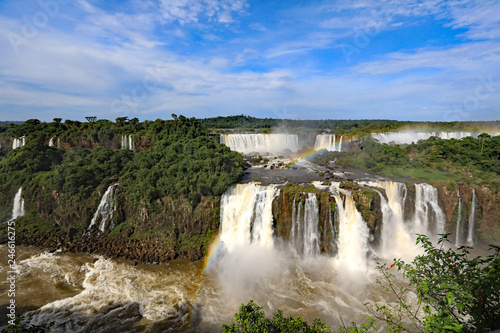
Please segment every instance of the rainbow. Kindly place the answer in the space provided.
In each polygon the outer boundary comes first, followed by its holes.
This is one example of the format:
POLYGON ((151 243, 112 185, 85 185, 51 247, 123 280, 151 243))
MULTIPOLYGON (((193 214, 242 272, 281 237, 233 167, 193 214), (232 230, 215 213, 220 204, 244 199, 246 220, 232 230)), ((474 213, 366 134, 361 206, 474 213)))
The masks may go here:
POLYGON ((207 254, 205 255, 203 265, 202 272, 205 273, 211 269, 213 267, 220 249, 221 248, 223 243, 220 240, 220 233, 216 235, 216 236, 210 245, 207 254))

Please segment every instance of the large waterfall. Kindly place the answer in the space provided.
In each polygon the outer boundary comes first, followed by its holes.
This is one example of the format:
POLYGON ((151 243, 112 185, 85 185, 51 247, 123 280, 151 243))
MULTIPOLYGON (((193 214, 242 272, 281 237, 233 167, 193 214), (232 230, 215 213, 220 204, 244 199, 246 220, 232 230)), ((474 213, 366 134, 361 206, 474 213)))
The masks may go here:
POLYGON ((124 149, 128 149, 134 151, 135 151, 135 143, 133 138, 132 135, 122 135, 121 138, 121 148, 124 149))
POLYGON ((460 188, 459 186, 457 190, 458 202, 458 208, 456 224, 455 239, 455 244, 457 247, 461 245, 462 245, 462 238, 463 228, 462 224, 463 220, 462 215, 462 199, 460 193, 460 188))
POLYGON ((468 132, 390 132, 386 133, 372 133, 371 136, 378 141, 383 144, 387 144, 391 143, 398 144, 411 144, 412 142, 416 142, 420 140, 424 140, 428 139, 433 136, 438 137, 442 139, 462 139, 469 136, 472 136, 472 133, 468 132))
POLYGON ((377 184, 384 189, 387 196, 387 200, 380 194, 383 217, 381 239, 381 254, 386 258, 392 259, 399 256, 405 259, 412 259, 416 253, 414 246, 415 241, 411 234, 409 226, 405 222, 404 213, 404 209, 407 193, 407 189, 404 183, 389 181, 382 181, 377 184))
POLYGON ((25 214, 24 205, 24 200, 22 197, 22 187, 20 187, 16 194, 14 198, 14 201, 11 220, 14 220, 24 215, 25 214))
POLYGON ((295 200, 294 202, 292 214, 292 226, 290 238, 290 242, 298 253, 303 255, 306 257, 313 257, 320 254, 319 215, 317 196, 313 193, 308 193, 304 203, 299 200, 298 209, 295 206, 295 200))
POLYGON ((221 230, 220 239, 228 251, 232 251, 235 247, 246 247, 252 243, 268 248, 273 247, 272 206, 272 201, 279 191, 273 186, 264 186, 253 183, 247 184, 237 184, 227 190, 223 195, 221 199, 221 230))
POLYGON ((255 152, 263 154, 269 153, 270 154, 278 154, 282 153, 287 149, 292 152, 296 152, 299 150, 298 137, 297 135, 287 134, 221 134, 220 138, 220 142, 226 145, 232 150, 245 154, 247 154, 255 152))
POLYGON ((354 272, 367 270, 367 256, 368 248, 369 230, 359 211, 356 208, 355 202, 351 194, 347 192, 342 193, 336 188, 332 187, 338 211, 339 221, 338 231, 339 229, 338 240, 337 266, 340 270, 354 272))
POLYGON ((468 224, 467 245, 472 246, 474 245, 474 231, 475 217, 475 213, 477 202, 477 198, 475 189, 473 189, 470 211, 468 222, 468 224))
POLYGON ((22 138, 14 138, 13 141, 12 149, 15 149, 23 147, 25 144, 25 136, 20 137, 22 138))
POLYGON ((325 149, 329 151, 341 151, 342 149, 342 135, 340 138, 338 144, 337 143, 335 134, 321 134, 316 136, 314 149, 316 150, 325 149))
POLYGON ((424 234, 435 239, 438 234, 443 234, 445 225, 445 217, 444 213, 440 207, 438 201, 437 189, 428 184, 422 183, 420 184, 415 184, 416 195, 415 204, 415 212, 413 224, 414 230, 415 233, 424 234))
POLYGON ((113 215, 116 210, 116 190, 118 186, 118 182, 114 184, 110 185, 104 194, 94 215, 89 226, 89 230, 90 229, 99 222, 98 228, 100 232, 104 232, 107 226, 109 229, 114 227, 113 219, 113 215))

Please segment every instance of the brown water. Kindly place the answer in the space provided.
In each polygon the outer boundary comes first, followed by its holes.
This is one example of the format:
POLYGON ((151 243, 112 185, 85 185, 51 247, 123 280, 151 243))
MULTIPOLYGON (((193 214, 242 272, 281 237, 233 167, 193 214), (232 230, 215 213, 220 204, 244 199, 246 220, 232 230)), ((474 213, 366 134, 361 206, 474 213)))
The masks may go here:
MULTIPOLYGON (((27 318, 32 325, 53 322, 52 332, 220 332, 222 323, 231 323, 240 305, 252 299, 264 308, 268 315, 280 308, 287 315, 300 316, 308 320, 318 317, 336 331, 342 320, 346 323, 353 321, 363 323, 370 314, 363 304, 374 300, 384 302, 394 301, 374 281, 380 277, 370 261, 368 270, 353 273, 343 269, 335 258, 321 257, 301 259, 285 251, 278 251, 279 244, 273 249, 234 249, 231 255, 223 255, 204 273, 202 263, 179 260, 157 265, 136 265, 129 261, 82 254, 48 253, 36 248, 17 247, 18 269, 16 304, 21 312, 29 311, 27 318)), ((5 306, 8 302, 6 275, 7 269, 7 248, 0 246, 0 301, 2 305, 2 325, 6 325, 5 306)))
MULTIPOLYGON (((209 272, 204 272, 201 261, 195 263, 184 260, 178 260, 158 265, 136 265, 132 262, 82 254, 47 253, 35 248, 17 247, 18 269, 16 302, 20 311, 29 311, 28 316, 30 324, 54 323, 53 332, 154 332, 158 331, 211 332, 221 331, 221 323, 231 323, 240 305, 252 299, 270 314, 280 308, 288 315, 301 316, 309 320, 318 317, 335 329, 340 323, 340 313, 344 322, 356 321, 361 322, 370 315, 363 305, 365 301, 385 299, 378 286, 366 281, 374 280, 374 272, 368 271, 355 283, 352 276, 343 276, 341 272, 337 272, 332 258, 321 257, 305 260, 274 250, 269 253, 247 251, 243 265, 240 258, 245 255, 234 250, 235 255, 229 256, 214 265, 209 272)), ((6 275, 7 248, 0 247, 1 268, 0 277, 0 301, 2 305, 2 324, 6 325, 5 306, 8 302, 6 275)))

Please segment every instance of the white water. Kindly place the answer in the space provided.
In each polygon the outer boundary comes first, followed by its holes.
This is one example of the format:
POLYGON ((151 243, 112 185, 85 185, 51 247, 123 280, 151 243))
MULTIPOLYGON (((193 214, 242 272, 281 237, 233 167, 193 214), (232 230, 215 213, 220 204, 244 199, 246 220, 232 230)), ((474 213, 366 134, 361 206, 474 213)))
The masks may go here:
POLYGON ((407 193, 407 189, 404 183, 389 181, 382 181, 377 183, 380 187, 384 189, 387 196, 387 200, 380 192, 381 203, 381 207, 383 215, 381 239, 381 255, 387 259, 391 259, 399 257, 407 261, 413 259, 417 253, 417 249, 415 246, 415 236, 412 236, 410 227, 405 223, 404 212, 404 207, 407 193))
POLYGON ((107 226, 110 230, 114 227, 113 218, 113 214, 116 210, 116 190, 118 183, 110 185, 104 194, 94 215, 92 219, 88 229, 91 229, 92 226, 99 223, 98 228, 103 233, 107 226))
POLYGON ((48 144, 49 147, 53 147, 55 146, 54 141, 54 137, 51 137, 48 144))
POLYGON ((462 199, 460 193, 460 188, 459 186, 457 190, 458 202, 458 208, 456 225, 455 238, 455 244, 457 247, 461 245, 462 245, 462 238, 461 236, 463 232, 462 227, 463 229, 462 222, 463 222, 462 215, 462 199))
POLYGON ((135 151, 135 143, 133 138, 132 135, 122 135, 121 138, 121 148, 124 149, 128 149, 134 151, 135 151))
POLYGON ((341 135, 338 145, 337 143, 335 134, 321 134, 316 136, 314 149, 317 150, 323 149, 327 149, 329 151, 341 151, 342 149, 342 137, 341 135))
POLYGON ((95 259, 87 258, 61 256, 43 253, 20 262, 18 266, 20 277, 37 276, 42 273, 46 280, 42 281, 43 285, 57 284, 63 289, 76 291, 76 295, 51 302, 30 314, 29 324, 36 325, 54 322, 51 332, 136 332, 138 323, 146 325, 152 321, 168 321, 168 326, 160 331, 179 331, 189 324, 189 312, 193 310, 194 295, 199 280, 197 266, 193 263, 185 262, 181 265, 174 265, 139 269, 128 263, 99 257, 95 259))
POLYGON ((272 248, 274 243, 273 238, 272 215, 272 202, 278 191, 273 185, 269 186, 264 186, 254 183, 247 184, 237 184, 229 188, 223 195, 221 199, 221 230, 220 239, 224 244, 225 248, 230 252, 237 247, 247 247, 252 243, 265 248, 272 248))
POLYGON ((308 193, 304 204, 300 199, 298 206, 298 211, 296 214, 295 203, 295 199, 294 201, 292 213, 292 227, 290 239, 290 243, 292 244, 295 251, 305 257, 314 257, 320 255, 319 210, 316 194, 312 193, 308 193))
POLYGON ((24 205, 24 200, 22 197, 22 187, 20 187, 16 194, 14 198, 14 201, 11 220, 14 220, 24 215, 25 214, 24 205))
POLYGON ((335 199, 339 217, 338 226, 338 252, 336 258, 336 268, 351 276, 357 272, 364 272, 368 269, 367 261, 369 230, 359 211, 357 210, 354 199, 350 193, 346 191, 340 191, 332 184, 332 191, 335 199))
MULTIPOLYGON (((338 252, 335 257, 317 256, 315 237, 319 240, 318 219, 318 201, 315 194, 309 192, 294 212, 294 226, 301 226, 301 231, 294 234, 308 255, 298 259, 273 233, 272 201, 280 192, 274 185, 266 186, 254 183, 233 185, 221 198, 220 256, 211 258, 214 262, 212 269, 203 273, 201 263, 175 262, 159 265, 140 265, 99 257, 46 254, 21 262, 19 284, 28 296, 30 291, 24 286, 41 275, 40 280, 31 293, 37 294, 48 288, 44 307, 29 314, 31 325, 55 321, 54 331, 146 331, 221 332, 220 324, 231 322, 240 305, 252 299, 270 314, 280 308, 287 315, 300 316, 308 320, 318 317, 334 329, 340 325, 339 312, 345 322, 363 322, 371 315, 362 304, 376 299, 383 304, 391 300, 373 281, 380 277, 373 269, 373 263, 367 259, 369 231, 349 191, 339 190, 337 182, 330 187, 337 205, 338 252), (61 295, 52 296, 55 288, 61 295), (86 258, 84 263, 78 263, 80 257, 86 258)), ((379 185, 390 187, 386 210, 390 210, 393 217, 402 216, 405 193, 403 184, 389 182, 379 185)))
POLYGON ((287 149, 293 152, 297 152, 299 150, 298 139, 298 135, 286 134, 221 134, 220 138, 220 142, 226 145, 232 150, 245 154, 253 153, 254 152, 262 154, 278 154, 282 153, 287 149))
POLYGON ((444 233, 445 222, 445 215, 438 203, 438 196, 437 189, 430 185, 425 183, 415 184, 416 196, 415 204, 414 227, 414 233, 424 234, 435 240, 437 239, 437 235, 444 233))
POLYGON ((13 144, 12 149, 15 149, 23 147, 25 144, 25 136, 24 136, 20 138, 14 138, 13 140, 13 144))
POLYGON ((462 139, 469 136, 472 136, 472 133, 468 132, 389 132, 385 133, 372 133, 371 137, 377 140, 383 144, 388 144, 392 142, 396 144, 411 144, 412 142, 416 142, 420 140, 424 140, 428 139, 433 136, 438 137, 442 139, 462 139))
POLYGON ((474 232, 475 216, 475 212, 477 203, 477 199, 475 189, 473 189, 470 212, 468 222, 468 224, 467 245, 472 246, 474 245, 474 232))

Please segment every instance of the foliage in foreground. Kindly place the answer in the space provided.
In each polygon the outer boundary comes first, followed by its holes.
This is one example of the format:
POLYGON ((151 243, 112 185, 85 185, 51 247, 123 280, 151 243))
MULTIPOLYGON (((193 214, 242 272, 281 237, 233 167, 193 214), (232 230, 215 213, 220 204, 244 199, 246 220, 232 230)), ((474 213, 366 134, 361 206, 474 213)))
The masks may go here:
POLYGON ((228 325, 224 324, 222 326, 225 333, 242 332, 291 332, 314 333, 326 333, 330 331, 327 325, 323 323, 318 319, 314 319, 311 326, 303 319, 300 317, 284 317, 281 309, 274 313, 272 319, 267 318, 262 308, 256 304, 252 300, 246 305, 242 304, 238 313, 235 314, 236 323, 232 323, 228 325))
POLYGON ((491 245, 493 252, 485 258, 481 257, 468 258, 469 248, 464 246, 459 248, 457 252, 449 248, 445 249, 446 235, 439 240, 440 247, 435 247, 426 236, 419 235, 417 242, 421 244, 424 249, 424 254, 416 257, 411 264, 407 264, 400 260, 396 260, 390 269, 385 264, 377 266, 384 278, 380 283, 388 291, 397 296, 397 302, 391 305, 379 305, 375 303, 374 316, 386 322, 390 329, 396 332, 488 332, 500 328, 500 247, 491 245), (405 287, 396 287, 393 282, 395 276, 389 271, 395 267, 403 272, 403 276, 409 281, 409 285, 416 291, 418 299, 418 308, 412 307, 405 296, 409 289, 405 287))
MULTIPOLYGON (((439 247, 435 247, 426 236, 419 235, 417 241, 424 249, 424 254, 416 257, 412 263, 407 264, 397 259, 389 268, 386 264, 379 264, 377 268, 382 274, 383 279, 377 281, 384 289, 396 297, 396 302, 387 304, 372 303, 366 305, 371 311, 374 317, 384 322, 390 332, 489 332, 500 328, 500 246, 491 246, 493 253, 485 257, 468 258, 469 247, 460 247, 457 252, 443 247, 447 239, 445 234, 438 242, 439 247), (396 286, 393 269, 401 270, 408 282, 407 286, 396 286), (411 304, 408 296, 411 291, 416 292, 418 298, 416 307, 411 304)), ((223 325, 224 332, 330 332, 329 328, 317 318, 311 326, 300 317, 284 318, 281 310, 274 313, 272 318, 267 318, 261 307, 251 301, 246 305, 241 305, 239 313, 235 314, 236 324, 223 325)), ((374 319, 368 317, 368 322, 360 326, 354 323, 347 327, 342 325, 338 332, 345 333, 375 332, 374 319)))

